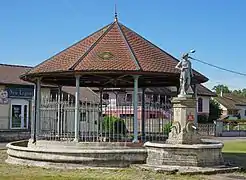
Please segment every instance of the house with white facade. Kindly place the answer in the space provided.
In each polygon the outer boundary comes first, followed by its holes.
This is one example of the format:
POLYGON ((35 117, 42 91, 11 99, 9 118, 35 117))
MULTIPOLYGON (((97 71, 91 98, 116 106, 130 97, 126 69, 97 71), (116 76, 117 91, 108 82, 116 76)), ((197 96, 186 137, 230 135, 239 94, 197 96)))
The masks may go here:
POLYGON ((240 119, 246 119, 246 98, 244 97, 243 97, 229 93, 224 93, 219 96, 213 98, 218 104, 219 102, 220 107, 222 110, 222 115, 221 117, 222 119, 230 117, 234 117, 240 119))
MULTIPOLYGON (((139 106, 138 108, 139 118, 141 118, 142 107, 143 99, 144 97, 145 109, 145 118, 159 118, 161 117, 166 118, 170 118, 171 98, 177 95, 177 87, 163 87, 161 88, 146 88, 143 97, 143 90, 139 89, 138 97, 138 101, 139 106)), ((120 117, 129 116, 133 116, 133 106, 132 108, 133 90, 130 88, 112 88, 108 89, 103 89, 103 99, 108 102, 108 106, 107 110, 110 109, 110 114, 114 114, 116 116, 120 117)), ((204 86, 198 83, 197 88, 197 115, 204 115, 209 116, 209 104, 211 97, 217 96, 216 94, 204 86)), ((99 93, 99 91, 94 89, 95 93, 99 93)), ((104 111, 105 114, 109 114, 109 112, 104 111)))
MULTIPOLYGON (((34 94, 34 84, 22 80, 18 77, 32 68, 28 66, 0 64, 0 141, 6 141, 24 139, 28 139, 30 135, 32 113, 33 105, 32 101, 34 94)), ((50 117, 42 121, 45 123, 41 125, 43 131, 51 126, 52 126, 55 131, 59 125, 61 130, 68 129, 74 132, 74 121, 66 122, 67 119, 73 119, 74 113, 71 113, 75 110, 68 106, 72 107, 75 101, 75 87, 62 87, 61 92, 61 102, 62 106, 60 108, 60 123, 58 126, 58 107, 57 103, 58 95, 58 87, 42 84, 41 89, 41 94, 42 108, 41 117, 43 118, 50 117)), ((98 105, 100 101, 98 95, 89 88, 81 87, 80 90, 80 100, 81 104, 80 115, 80 126, 89 131, 93 128, 93 130, 97 129, 97 123, 99 115, 99 109, 98 105)))

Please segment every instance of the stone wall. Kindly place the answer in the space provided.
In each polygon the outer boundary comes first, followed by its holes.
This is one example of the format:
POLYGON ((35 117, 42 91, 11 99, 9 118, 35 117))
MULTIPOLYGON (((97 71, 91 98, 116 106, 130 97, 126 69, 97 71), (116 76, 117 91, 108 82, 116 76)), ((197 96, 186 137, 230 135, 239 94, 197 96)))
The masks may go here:
POLYGON ((29 139, 30 137, 30 130, 0 130, 0 142, 6 142, 15 141, 29 139))

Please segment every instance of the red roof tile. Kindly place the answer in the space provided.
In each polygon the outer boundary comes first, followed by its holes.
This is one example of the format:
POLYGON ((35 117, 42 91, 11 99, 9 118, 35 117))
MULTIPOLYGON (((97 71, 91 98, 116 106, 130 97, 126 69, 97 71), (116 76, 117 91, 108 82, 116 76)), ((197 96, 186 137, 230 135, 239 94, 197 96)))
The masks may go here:
POLYGON ((8 84, 25 85, 32 85, 32 84, 26 81, 21 80, 19 77, 21 74, 25 73, 31 69, 31 67, 27 66, 16 65, 0 64, 0 84, 8 84))
POLYGON ((76 67, 75 70, 109 70, 137 70, 139 69, 131 55, 131 51, 129 50, 127 42, 125 40, 123 35, 119 29, 119 27, 118 23, 114 23, 95 45, 84 57, 81 61, 76 67), (103 54, 111 53, 108 55, 112 57, 107 58, 99 57, 104 55, 103 54))
MULTIPOLYGON (((154 72, 164 74, 174 73, 176 74, 180 72, 175 67, 178 62, 178 60, 128 28, 116 21, 115 22, 105 27, 54 56, 35 67, 28 73, 26 74, 27 76, 32 74, 41 73, 67 71, 77 71, 82 72, 89 71, 93 72, 103 71, 107 72, 112 71, 126 71, 137 72, 141 74, 154 72)), ((207 81, 207 78, 195 71, 195 75, 201 78, 199 82, 203 82, 207 81)))

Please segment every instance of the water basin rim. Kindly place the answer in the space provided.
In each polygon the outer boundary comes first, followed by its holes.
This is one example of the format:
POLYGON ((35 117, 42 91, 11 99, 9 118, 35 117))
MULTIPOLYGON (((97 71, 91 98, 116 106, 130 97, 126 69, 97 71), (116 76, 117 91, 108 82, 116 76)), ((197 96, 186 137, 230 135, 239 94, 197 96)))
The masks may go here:
POLYGON ((162 148, 172 148, 189 149, 214 149, 223 148, 223 143, 219 143, 213 144, 215 143, 207 144, 190 144, 192 145, 186 144, 174 144, 160 143, 156 143, 146 142, 144 145, 144 147, 162 148))
POLYGON ((13 143, 9 143, 5 146, 9 149, 20 151, 34 152, 47 153, 62 153, 73 154, 90 153, 130 153, 128 152, 135 153, 145 153, 146 151, 146 149, 142 147, 140 148, 134 148, 116 149, 77 149, 61 148, 57 149, 49 148, 41 147, 43 148, 36 147, 38 148, 26 147, 14 145, 16 142, 11 142, 13 143))

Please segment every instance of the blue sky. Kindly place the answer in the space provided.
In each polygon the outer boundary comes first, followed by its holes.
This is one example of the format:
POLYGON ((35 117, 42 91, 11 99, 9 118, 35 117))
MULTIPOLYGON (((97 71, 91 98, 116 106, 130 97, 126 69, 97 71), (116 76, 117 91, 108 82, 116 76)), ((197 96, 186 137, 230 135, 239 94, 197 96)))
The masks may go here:
MULTIPOLYGON (((204 1, 200 0, 155 0, 151 1, 137 0, 37 0, 2 0, 0 3, 0 63, 31 65, 35 65, 39 63, 72 44, 97 30, 103 26, 113 21, 114 15, 114 4, 117 3, 119 21, 143 36, 174 56, 179 58, 182 53, 196 48, 195 58, 227 68, 246 73, 246 9, 246 0, 208 0, 204 1)), ((210 80, 207 84, 208 88, 217 83, 222 83, 227 85, 233 89, 246 87, 246 77, 233 74, 221 71, 197 62, 193 62, 193 67, 208 77, 210 80)))

